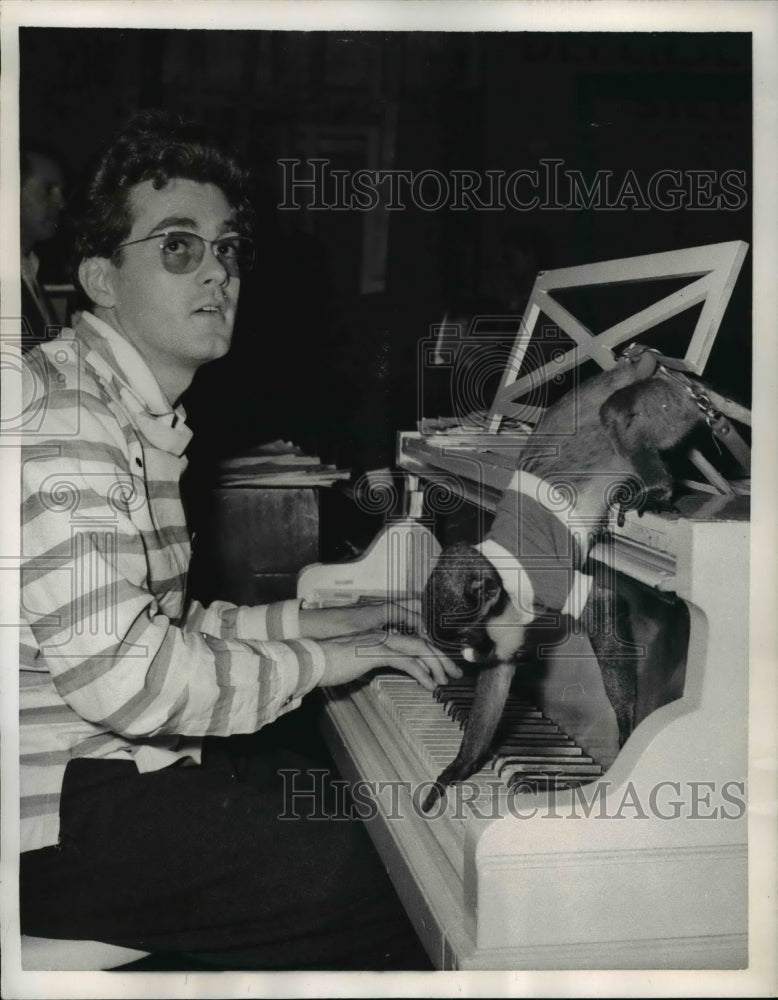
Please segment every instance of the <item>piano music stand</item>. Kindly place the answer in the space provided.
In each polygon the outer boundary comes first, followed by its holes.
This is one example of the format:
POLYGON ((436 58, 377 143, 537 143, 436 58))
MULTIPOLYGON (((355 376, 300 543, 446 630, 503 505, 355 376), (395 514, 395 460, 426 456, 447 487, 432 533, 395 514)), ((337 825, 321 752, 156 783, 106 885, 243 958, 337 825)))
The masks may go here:
MULTIPOLYGON (((487 419, 487 431, 497 433, 505 419, 521 413, 522 419, 538 420, 544 410, 519 401, 541 385, 579 366, 589 357, 604 371, 613 368, 617 362, 614 350, 682 312, 702 303, 702 308, 683 359, 687 372, 702 375, 748 247, 744 241, 728 242, 545 271, 538 274, 522 322, 487 419), (554 298, 553 292, 578 288, 655 281, 670 278, 689 278, 689 283, 596 335, 554 298), (574 341, 575 346, 537 368, 522 374, 528 348, 541 314, 545 315, 574 341)), ((698 450, 693 448, 689 457, 718 492, 731 494, 735 491, 698 450)), ((716 394, 714 403, 724 415, 749 424, 750 416, 747 410, 716 394)), ((722 440, 741 464, 749 449, 732 427, 722 440)))

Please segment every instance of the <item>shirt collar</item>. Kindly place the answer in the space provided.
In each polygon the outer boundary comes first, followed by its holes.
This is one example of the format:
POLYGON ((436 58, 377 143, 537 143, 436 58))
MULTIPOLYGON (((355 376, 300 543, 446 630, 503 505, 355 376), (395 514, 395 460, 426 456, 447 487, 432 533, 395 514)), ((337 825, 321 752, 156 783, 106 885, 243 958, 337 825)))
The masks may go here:
POLYGON ((114 372, 125 387, 132 393, 148 412, 156 416, 161 416, 178 412, 181 408, 173 409, 143 357, 132 344, 109 324, 85 310, 81 315, 85 322, 106 341, 115 360, 114 372))
POLYGON ((88 311, 83 311, 79 323, 92 334, 90 346, 99 359, 92 357, 92 363, 116 382, 123 404, 135 414, 135 419, 151 442, 173 453, 182 454, 192 437, 192 432, 186 425, 186 414, 182 405, 172 407, 144 359, 132 344, 111 326, 88 311))
POLYGON ((534 610, 535 594, 531 576, 513 553, 510 552, 492 538, 488 537, 474 547, 491 563, 501 579, 503 586, 515 608, 519 613, 521 624, 527 624, 535 618, 534 610))
POLYGON ((37 277, 40 265, 40 261, 38 256, 34 250, 30 250, 28 254, 22 254, 20 260, 20 269, 23 278, 29 282, 34 281, 37 277))

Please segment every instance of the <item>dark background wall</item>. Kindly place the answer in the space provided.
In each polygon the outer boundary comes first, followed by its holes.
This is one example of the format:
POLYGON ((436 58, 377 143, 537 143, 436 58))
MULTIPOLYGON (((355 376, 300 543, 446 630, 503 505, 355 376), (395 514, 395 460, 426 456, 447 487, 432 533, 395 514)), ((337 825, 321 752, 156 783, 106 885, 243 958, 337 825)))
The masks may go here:
MULTIPOLYGON (((336 461, 365 468, 391 461, 393 431, 413 426, 418 415, 416 344, 455 302, 476 308, 498 300, 506 284, 500 257, 501 235, 513 226, 532 227, 544 236, 542 267, 563 266, 734 239, 751 241, 751 194, 736 211, 705 209, 556 209, 483 211, 427 210, 409 205, 399 212, 278 211, 282 157, 325 157, 345 170, 367 166, 412 170, 529 170, 554 157, 588 177, 608 169, 619 179, 630 169, 644 182, 656 170, 745 170, 751 192, 751 48, 748 34, 379 33, 23 28, 21 32, 21 129, 62 148, 75 182, 98 146, 136 107, 169 106, 215 124, 245 152, 256 167, 259 216, 257 269, 245 287, 231 356, 202 371, 186 401, 204 454, 224 453, 277 436, 294 439, 336 461)), ((707 369, 719 387, 747 403, 750 397, 751 342, 749 254, 707 369)), ((60 247, 51 246, 44 265, 56 272, 60 247)), ((602 318, 596 301, 590 307, 592 323, 602 318)))

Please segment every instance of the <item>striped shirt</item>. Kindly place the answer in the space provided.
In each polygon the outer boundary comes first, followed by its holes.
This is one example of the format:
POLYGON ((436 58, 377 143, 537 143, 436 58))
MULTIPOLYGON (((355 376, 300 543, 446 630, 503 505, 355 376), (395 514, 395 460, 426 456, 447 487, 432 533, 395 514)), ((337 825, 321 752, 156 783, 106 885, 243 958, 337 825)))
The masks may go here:
POLYGON ((201 737, 253 732, 296 705, 320 680, 325 666, 322 647, 300 637, 297 601, 245 608, 216 600, 206 610, 197 601, 184 608, 190 545, 178 484, 186 463, 183 453, 191 437, 182 408, 172 409, 139 353, 106 323, 85 312, 74 329, 29 353, 23 381, 26 436, 22 450, 22 533, 20 674, 21 840, 23 851, 55 844, 59 835, 59 800, 66 763, 77 757, 133 760, 140 771, 156 770, 180 759, 199 762, 201 737))

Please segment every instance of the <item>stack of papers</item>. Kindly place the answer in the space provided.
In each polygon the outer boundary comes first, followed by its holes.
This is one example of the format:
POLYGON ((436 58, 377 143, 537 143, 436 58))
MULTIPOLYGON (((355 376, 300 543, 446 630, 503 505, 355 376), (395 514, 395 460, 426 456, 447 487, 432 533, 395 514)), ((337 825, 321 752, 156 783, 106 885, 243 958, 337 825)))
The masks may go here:
POLYGON ((447 446, 459 446, 480 449, 494 443, 501 443, 518 437, 524 439, 532 433, 533 426, 516 418, 503 417, 499 432, 487 432, 489 417, 487 411, 474 411, 462 417, 423 418, 417 422, 417 430, 425 437, 435 437, 440 436, 445 439, 447 446))
POLYGON ((219 465, 218 485, 223 486, 329 486, 336 481, 350 478, 350 471, 339 469, 332 465, 322 464, 319 457, 305 454, 300 447, 290 442, 277 440, 259 446, 241 454, 224 460, 219 465))

